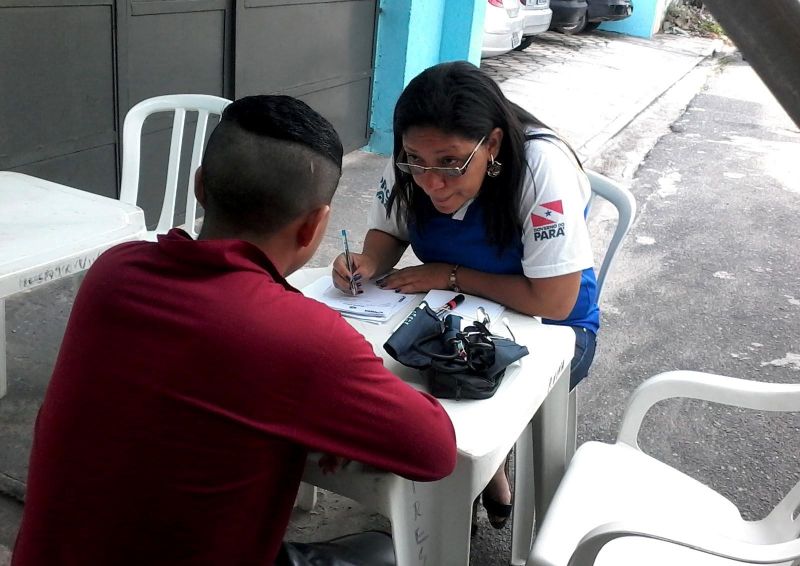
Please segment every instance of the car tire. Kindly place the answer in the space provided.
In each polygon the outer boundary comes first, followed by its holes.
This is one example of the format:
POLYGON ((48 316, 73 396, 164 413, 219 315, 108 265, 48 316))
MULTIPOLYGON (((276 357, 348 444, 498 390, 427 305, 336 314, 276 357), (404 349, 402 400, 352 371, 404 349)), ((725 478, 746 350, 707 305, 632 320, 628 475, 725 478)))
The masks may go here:
POLYGON ((589 32, 594 30, 598 28, 598 26, 603 22, 599 21, 594 21, 596 22, 589 21, 591 22, 586 22, 583 32, 589 32))
POLYGON ((554 29, 561 33, 568 35, 574 35, 579 33, 584 30, 587 24, 587 15, 585 12, 578 21, 574 25, 558 26, 554 29))
POLYGON ((521 42, 518 46, 513 49, 516 51, 522 51, 528 47, 534 40, 534 36, 527 36, 523 37, 521 42))

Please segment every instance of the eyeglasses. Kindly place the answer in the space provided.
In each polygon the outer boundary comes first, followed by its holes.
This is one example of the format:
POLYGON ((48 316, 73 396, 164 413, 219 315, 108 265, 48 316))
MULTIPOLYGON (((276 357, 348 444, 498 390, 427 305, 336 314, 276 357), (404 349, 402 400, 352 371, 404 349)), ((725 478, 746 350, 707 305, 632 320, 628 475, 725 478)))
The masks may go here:
POLYGON ((395 163, 400 171, 414 176, 418 176, 430 171, 448 177, 458 177, 464 175, 471 161, 478 149, 484 141, 486 136, 484 136, 477 144, 469 156, 461 167, 426 167, 403 162, 397 162, 395 163))

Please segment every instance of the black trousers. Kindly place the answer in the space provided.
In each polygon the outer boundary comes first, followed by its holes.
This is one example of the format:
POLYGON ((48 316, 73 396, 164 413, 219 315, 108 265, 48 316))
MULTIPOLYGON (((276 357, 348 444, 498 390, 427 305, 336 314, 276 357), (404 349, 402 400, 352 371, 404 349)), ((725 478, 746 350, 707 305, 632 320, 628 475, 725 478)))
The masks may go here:
POLYGON ((576 339, 574 356, 571 362, 570 375, 570 390, 572 390, 580 381, 586 377, 594 358, 596 345, 596 335, 591 331, 584 327, 572 327, 576 335, 576 339))
POLYGON ((296 543, 284 542, 276 559, 275 566, 392 566, 396 564, 392 540, 388 533, 377 531, 370 531, 341 537, 329 541, 316 543, 296 543))

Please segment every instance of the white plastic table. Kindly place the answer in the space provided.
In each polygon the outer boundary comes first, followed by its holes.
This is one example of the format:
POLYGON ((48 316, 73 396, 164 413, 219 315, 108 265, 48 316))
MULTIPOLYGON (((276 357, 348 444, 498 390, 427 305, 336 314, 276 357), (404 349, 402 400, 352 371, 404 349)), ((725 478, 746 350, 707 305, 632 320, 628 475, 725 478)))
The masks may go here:
POLYGON ((145 232, 145 221, 143 211, 135 206, 23 174, 4 171, 0 173, 0 398, 6 394, 5 297, 87 269, 101 252, 118 243, 142 238, 145 232))
MULTIPOLYGON (((436 482, 424 483, 410 481, 396 475, 351 464, 333 474, 323 475, 316 461, 309 457, 303 481, 355 499, 391 519, 398 566, 468 566, 472 502, 484 488, 516 442, 517 447, 512 546, 512 564, 525 564, 531 545, 534 516, 542 517, 565 471, 567 462, 567 409, 570 363, 574 350, 574 333, 571 328, 541 324, 537 319, 510 311, 505 312, 517 341, 529 347, 530 354, 508 368, 502 383, 495 395, 488 400, 440 400, 455 428, 458 452, 456 470, 448 477, 436 482)), ((403 366, 388 356, 382 347, 391 332, 422 299, 418 299, 386 324, 378 325, 352 319, 347 319, 373 346, 376 354, 384 359, 386 367, 419 390, 428 388, 420 372, 403 366)), ((288 280, 299 288, 330 272, 327 268, 300 270, 288 280)))

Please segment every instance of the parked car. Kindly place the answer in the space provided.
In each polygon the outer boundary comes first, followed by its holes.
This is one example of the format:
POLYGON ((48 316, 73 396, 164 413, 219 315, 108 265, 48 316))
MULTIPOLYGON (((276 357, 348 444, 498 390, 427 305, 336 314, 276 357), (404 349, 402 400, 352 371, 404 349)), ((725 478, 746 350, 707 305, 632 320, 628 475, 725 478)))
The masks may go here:
POLYGON ((492 57, 506 53, 519 46, 522 40, 524 24, 524 18, 520 6, 519 0, 488 0, 485 14, 483 40, 481 55, 482 58, 492 57))
POLYGON ((550 7, 550 0, 519 0, 521 5, 521 10, 524 18, 523 35, 520 45, 515 48, 517 50, 522 50, 529 46, 533 40, 535 35, 545 32, 549 29, 552 16, 552 11, 550 7))
POLYGON ((584 30, 589 31, 595 29, 604 21, 615 21, 629 17, 633 12, 633 6, 631 0, 551 0, 550 4, 553 14, 550 26, 551 29, 567 34, 577 34, 584 30))

